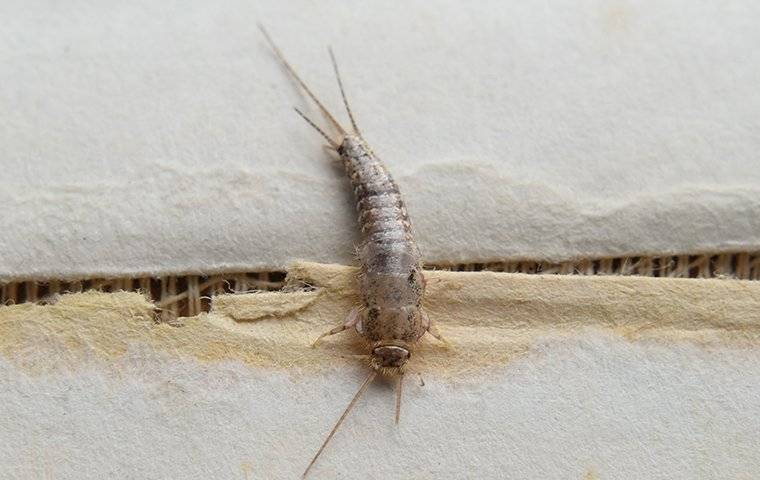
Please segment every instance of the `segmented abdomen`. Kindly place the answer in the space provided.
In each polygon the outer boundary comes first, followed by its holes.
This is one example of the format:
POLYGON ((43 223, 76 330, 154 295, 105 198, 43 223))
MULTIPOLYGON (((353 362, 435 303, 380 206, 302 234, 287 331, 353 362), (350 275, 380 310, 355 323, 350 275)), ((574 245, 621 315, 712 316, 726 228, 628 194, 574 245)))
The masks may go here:
POLYGON ((420 255, 413 237, 411 226, 405 206, 397 186, 381 161, 374 156, 360 140, 351 141, 351 137, 347 137, 341 150, 342 160, 352 184, 355 196, 364 245, 371 247, 374 259, 372 272, 394 274, 408 273, 408 269, 394 258, 400 255, 414 257, 414 264, 419 263, 420 255))
POLYGON ((383 164, 374 155, 359 138, 348 136, 344 140, 339 151, 354 190, 363 238, 359 253, 361 267, 360 292, 367 311, 364 325, 365 335, 368 339, 393 337, 408 341, 415 341, 424 331, 419 311, 424 288, 420 253, 414 239, 407 212, 397 186, 383 164))

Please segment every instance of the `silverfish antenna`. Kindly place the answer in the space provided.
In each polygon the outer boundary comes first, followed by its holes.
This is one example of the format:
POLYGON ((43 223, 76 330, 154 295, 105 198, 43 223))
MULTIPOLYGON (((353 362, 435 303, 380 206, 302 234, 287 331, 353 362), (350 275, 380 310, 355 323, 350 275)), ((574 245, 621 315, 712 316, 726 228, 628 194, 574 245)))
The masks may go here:
POLYGON ((342 135, 346 135, 346 132, 329 111, 305 83, 286 59, 281 51, 274 42, 264 26, 260 22, 257 25, 277 57, 290 74, 307 94, 315 103, 328 120, 342 135))
POLYGON ((339 145, 326 134, 321 128, 317 126, 315 122, 313 121, 300 110, 295 106, 294 109, 298 115, 302 118, 322 136, 329 144, 332 149, 337 150, 339 145))
POLYGON ((360 387, 327 437, 315 455, 302 475, 302 478, 305 478, 312 467, 336 432, 355 404, 367 388, 377 375, 377 371, 372 370, 360 387))
POLYGON ((344 105, 348 114, 350 121, 355 133, 361 136, 360 132, 357 125, 345 93, 343 84, 335 56, 332 47, 328 47, 328 49, 331 60, 336 77, 344 105))

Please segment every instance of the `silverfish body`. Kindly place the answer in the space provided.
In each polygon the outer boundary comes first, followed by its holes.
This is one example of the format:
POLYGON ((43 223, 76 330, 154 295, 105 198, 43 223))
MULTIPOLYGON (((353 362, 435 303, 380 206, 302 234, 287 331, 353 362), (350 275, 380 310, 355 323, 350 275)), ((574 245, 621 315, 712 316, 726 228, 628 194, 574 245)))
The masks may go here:
POLYGON ((420 253, 413 236, 411 225, 399 189, 383 164, 372 152, 360 136, 351 134, 345 136, 338 150, 354 190, 363 238, 358 254, 360 265, 359 289, 364 309, 349 317, 349 326, 355 326, 357 332, 372 343, 371 367, 376 370, 401 369, 410 357, 410 348, 431 326, 421 307, 425 286, 420 253))
POLYGON ((323 334, 314 341, 315 345, 324 337, 353 328, 372 345, 369 356, 371 371, 314 457, 304 473, 306 475, 358 399, 378 373, 397 376, 396 401, 396 423, 399 419, 403 369, 410 357, 412 346, 427 332, 439 340, 444 341, 434 328, 421 306, 425 285, 420 252, 414 239, 411 224, 399 189, 381 160, 374 154, 360 134, 345 94, 335 58, 330 49, 330 55, 342 98, 353 128, 353 132, 347 132, 311 91, 287 61, 264 28, 258 25, 278 58, 294 79, 315 103, 338 135, 337 140, 326 133, 296 108, 296 112, 324 137, 330 148, 339 155, 353 188, 362 234, 362 243, 357 252, 360 264, 359 287, 362 305, 351 310, 344 323, 323 334))

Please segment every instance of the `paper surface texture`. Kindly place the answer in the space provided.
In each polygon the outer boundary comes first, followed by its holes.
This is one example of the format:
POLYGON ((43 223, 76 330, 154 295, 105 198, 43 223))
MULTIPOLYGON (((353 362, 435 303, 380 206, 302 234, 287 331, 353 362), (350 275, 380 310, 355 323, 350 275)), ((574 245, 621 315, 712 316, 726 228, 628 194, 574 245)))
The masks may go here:
POLYGON ((296 105, 322 124, 322 118, 287 77, 254 25, 264 21, 288 57, 339 118, 346 120, 325 47, 333 45, 361 131, 400 184, 427 263, 520 259, 565 259, 759 250, 760 246, 760 50, 760 6, 757 2, 697 3, 678 0, 635 2, 476 2, 402 2, 361 7, 335 2, 122 3, 77 1, 61 4, 12 0, 0 6, 4 27, 0 47, 4 81, 0 83, 0 252, 0 281, 50 278, 113 277, 283 269, 295 259, 349 264, 358 233, 349 184, 321 147, 323 140, 291 110, 296 105))
MULTIPOLYGON (((393 426, 393 383, 377 381, 360 402, 317 464, 310 478, 583 478, 639 479, 751 478, 760 466, 757 432, 760 428, 760 283, 739 281, 584 277, 432 272, 426 307, 452 346, 448 349, 426 338, 414 352, 406 380, 400 426, 393 426)), ((170 324, 155 324, 153 306, 136 293, 69 295, 48 306, 21 305, 0 309, 0 376, 5 386, 0 393, 0 476, 4 478, 298 478, 367 371, 363 362, 345 356, 367 352, 353 331, 327 339, 318 349, 308 347, 315 336, 339 322, 356 299, 353 268, 300 263, 291 272, 294 278, 311 282, 315 290, 218 297, 211 313, 170 324)))

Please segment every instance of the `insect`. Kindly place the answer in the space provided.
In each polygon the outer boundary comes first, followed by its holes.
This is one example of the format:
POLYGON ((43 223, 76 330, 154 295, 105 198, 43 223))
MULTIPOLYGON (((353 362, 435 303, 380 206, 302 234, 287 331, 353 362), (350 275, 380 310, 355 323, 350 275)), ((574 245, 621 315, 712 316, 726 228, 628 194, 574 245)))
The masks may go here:
POLYGON ((357 251, 360 265, 359 288, 362 305, 351 310, 344 323, 319 336, 314 345, 323 338, 353 328, 370 344, 369 362, 370 372, 303 473, 306 476, 357 401, 378 374, 396 376, 396 395, 395 422, 399 422, 404 368, 410 358, 412 348, 426 332, 441 341, 446 342, 434 327, 421 305, 426 283, 422 268, 421 255, 414 238, 406 208, 396 184, 383 163, 373 152, 360 133, 347 99, 335 56, 331 48, 328 50, 343 102, 353 130, 347 131, 327 109, 291 66, 263 26, 258 26, 280 62, 316 105, 334 131, 336 136, 329 135, 299 109, 294 110, 326 140, 330 149, 338 154, 352 185, 362 233, 362 242, 357 251))

